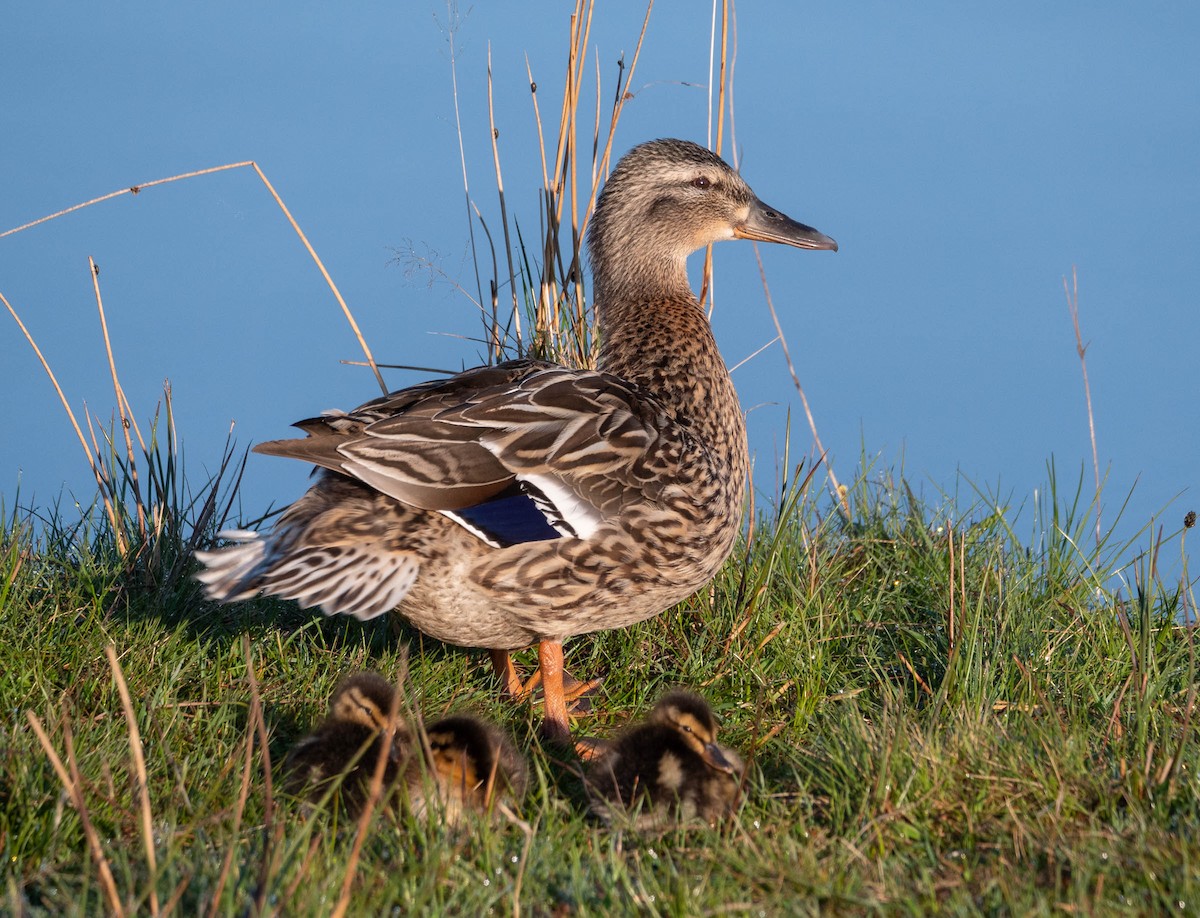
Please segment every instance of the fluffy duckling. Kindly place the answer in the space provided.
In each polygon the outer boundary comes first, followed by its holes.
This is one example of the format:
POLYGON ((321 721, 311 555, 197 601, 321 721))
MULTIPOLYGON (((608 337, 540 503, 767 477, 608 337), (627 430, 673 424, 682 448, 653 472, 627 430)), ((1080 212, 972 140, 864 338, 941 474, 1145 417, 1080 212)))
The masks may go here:
MULTIPOLYGON (((340 684, 332 696, 328 716, 318 728, 294 747, 285 760, 286 790, 315 803, 323 799, 333 786, 344 812, 353 818, 359 813, 367 800, 370 785, 383 742, 383 735, 396 690, 385 678, 372 673, 361 673, 349 677, 340 684)), ((393 790, 413 747, 413 737, 406 723, 398 719, 390 747, 387 751, 383 780, 385 799, 393 790)))
POLYGON ((653 708, 646 722, 630 729, 616 739, 591 768, 585 781, 593 813, 608 825, 627 813, 637 831, 662 831, 679 824, 701 822, 713 826, 737 806, 745 764, 737 752, 717 744, 717 721, 706 700, 689 692, 677 691, 665 695, 653 708))
POLYGON ((435 812, 450 826, 459 826, 466 811, 496 812, 497 805, 514 803, 523 797, 528 784, 528 769, 525 761, 506 734, 491 724, 470 715, 458 714, 440 720, 426 727, 427 743, 424 762, 414 757, 407 770, 406 779, 410 803, 416 816, 423 817, 432 805, 435 812))

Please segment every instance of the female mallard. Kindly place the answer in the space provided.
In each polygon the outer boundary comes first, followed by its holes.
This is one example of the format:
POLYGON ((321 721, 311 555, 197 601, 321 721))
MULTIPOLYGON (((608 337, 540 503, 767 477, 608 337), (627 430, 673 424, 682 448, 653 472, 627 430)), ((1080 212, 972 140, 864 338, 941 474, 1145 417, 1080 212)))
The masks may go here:
POLYGON ((738 803, 745 764, 735 751, 717 744, 717 722, 706 700, 691 693, 679 691, 667 694, 654 706, 647 721, 623 733, 592 766, 585 780, 592 810, 604 823, 612 823, 619 812, 630 815, 634 829, 660 831, 676 825, 697 822, 713 825, 731 813, 738 803))
POLYGON ((413 737, 406 724, 398 719, 390 746, 384 751, 384 733, 393 704, 395 689, 386 679, 371 673, 359 673, 344 680, 333 693, 327 718, 314 732, 303 739, 290 751, 284 763, 285 787, 293 794, 318 802, 332 790, 349 816, 354 817, 365 803, 379 756, 385 755, 383 782, 385 796, 391 795, 413 750, 413 737))
POLYGON ((456 714, 426 727, 425 761, 414 757, 407 770, 406 781, 412 811, 419 817, 429 811, 431 801, 435 801, 433 811, 444 822, 452 826, 460 824, 464 811, 493 811, 497 805, 517 802, 524 796, 528 781, 528 768, 523 758, 505 733, 481 719, 465 714, 456 714))
POLYGON ((690 141, 658 140, 636 147, 618 163, 598 200, 588 237, 600 344, 598 370, 576 370, 529 359, 482 367, 392 393, 353 410, 301 421, 306 438, 262 443, 254 451, 311 461, 325 471, 265 535, 243 530, 225 534, 238 544, 196 555, 207 568, 198 575, 211 599, 233 602, 263 592, 367 620, 394 608, 421 632, 457 645, 487 648, 508 692, 525 693, 507 653, 538 642, 546 731, 557 740, 569 739, 567 700, 563 685, 562 642, 570 636, 632 624, 654 616, 707 583, 728 555, 740 526, 747 469, 746 431, 737 395, 686 272, 687 255, 717 240, 741 238, 836 251, 834 240, 767 207, 721 158, 690 141))

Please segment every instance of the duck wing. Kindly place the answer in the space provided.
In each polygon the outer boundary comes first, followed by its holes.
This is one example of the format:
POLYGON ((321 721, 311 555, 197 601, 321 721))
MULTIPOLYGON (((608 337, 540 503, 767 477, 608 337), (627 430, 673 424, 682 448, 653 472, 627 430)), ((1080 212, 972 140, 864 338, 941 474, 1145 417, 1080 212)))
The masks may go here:
POLYGON ((410 415, 414 419, 434 416, 485 393, 506 391, 526 376, 555 365, 540 361, 522 360, 469 370, 444 380, 436 380, 394 392, 363 404, 350 412, 333 411, 295 423, 307 437, 264 442, 254 447, 254 452, 297 459, 353 477, 405 503, 423 509, 440 510, 470 507, 503 493, 512 482, 512 476, 485 451, 463 442, 463 432, 448 428, 430 429, 428 436, 399 437, 385 450, 372 447, 376 435, 369 432, 377 425, 410 415), (397 484, 412 479, 404 494, 398 492, 397 484))
POLYGON ((617 377, 599 372, 569 369, 537 361, 517 361, 462 373, 451 379, 410 388, 371 402, 347 414, 332 414, 299 423, 307 438, 264 443, 255 451, 303 459, 354 478, 403 503, 449 516, 490 544, 501 545, 565 536, 587 538, 604 520, 617 518, 630 500, 656 499, 671 477, 662 475, 664 463, 678 462, 696 445, 688 432, 655 398, 617 377))

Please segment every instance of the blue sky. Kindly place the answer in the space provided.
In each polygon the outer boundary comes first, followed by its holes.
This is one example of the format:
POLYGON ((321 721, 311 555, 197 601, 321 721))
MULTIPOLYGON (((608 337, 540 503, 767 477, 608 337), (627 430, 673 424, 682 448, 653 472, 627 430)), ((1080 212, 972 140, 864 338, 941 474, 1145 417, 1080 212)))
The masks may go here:
MULTIPOLYGON (((1091 461, 1082 383, 1061 281, 1077 265, 1101 464, 1109 474, 1105 513, 1112 517, 1136 481, 1124 528, 1131 533, 1182 491, 1160 522, 1175 532, 1200 483, 1196 353, 1200 340, 1200 6, 1172 3, 871 4, 745 3, 738 10, 734 124, 743 173, 765 201, 839 239, 838 255, 763 247, 770 288, 833 466, 843 481, 853 478, 863 450, 880 471, 899 469, 925 495, 968 490, 956 473, 1013 505, 1030 502, 1052 457, 1068 487, 1091 461)), ((470 276, 444 5, 398 4, 10 5, 0 17, 0 231, 121 187, 204 167, 253 158, 276 186, 331 271, 381 361, 458 368, 479 362, 474 308, 448 283, 408 269, 395 255, 412 248, 464 283, 470 276)), ((285 435, 288 423, 330 407, 351 407, 378 393, 368 371, 338 364, 360 353, 318 272, 251 171, 239 170, 147 190, 0 240, 0 287, 39 340, 73 403, 108 417, 113 406, 86 260, 95 257, 125 391, 144 420, 169 377, 190 478, 215 466, 231 421, 240 445, 285 435)), ((544 116, 557 110, 567 43, 569 3, 533 3, 517 18, 496 3, 464 9, 456 31, 459 92, 472 194, 493 227, 499 225, 488 139, 486 68, 490 44, 509 213, 534 227, 540 171, 525 65, 532 67, 544 116)), ((0 313, 6 435, 0 439, 0 495, 44 508, 66 490, 89 499, 95 490, 57 399, 14 323, 0 313)), ((656 4, 616 148, 662 135, 706 140, 709 14, 693 1, 656 4)), ((718 246, 716 332, 731 365, 774 338, 750 245, 718 246)), ((769 491, 795 396, 777 345, 734 373, 749 419, 760 487, 769 491)), ((633 55, 644 7, 602 2, 591 35, 608 105, 619 55, 633 55)), ((242 498, 247 517, 301 493, 308 470, 275 458, 251 458, 242 498)), ((792 418, 792 455, 810 452, 812 439, 800 417, 792 418)), ((419 373, 390 372, 393 388, 421 380, 419 373)))

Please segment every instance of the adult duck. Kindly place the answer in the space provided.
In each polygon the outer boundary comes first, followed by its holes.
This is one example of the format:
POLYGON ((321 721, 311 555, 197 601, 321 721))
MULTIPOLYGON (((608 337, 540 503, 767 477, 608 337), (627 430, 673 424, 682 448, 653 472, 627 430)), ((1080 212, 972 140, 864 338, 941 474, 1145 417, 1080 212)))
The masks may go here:
POLYGON ((420 631, 455 645, 488 648, 504 685, 514 696, 526 693, 508 652, 538 644, 546 732, 557 741, 570 739, 561 643, 574 635, 627 626, 658 614, 709 582, 729 553, 741 524, 748 463, 743 413, 705 312, 688 284, 688 254, 719 240, 739 238, 836 251, 834 240, 764 204, 722 158, 692 142, 666 139, 643 143, 621 158, 598 199, 588 237, 600 345, 597 370, 573 369, 533 360, 510 361, 400 390, 345 413, 331 413, 296 424, 307 437, 259 444, 255 452, 300 459, 323 468, 316 482, 265 534, 239 531, 224 534, 236 544, 198 554, 207 596, 226 603, 262 592, 366 620, 394 609, 420 631))

